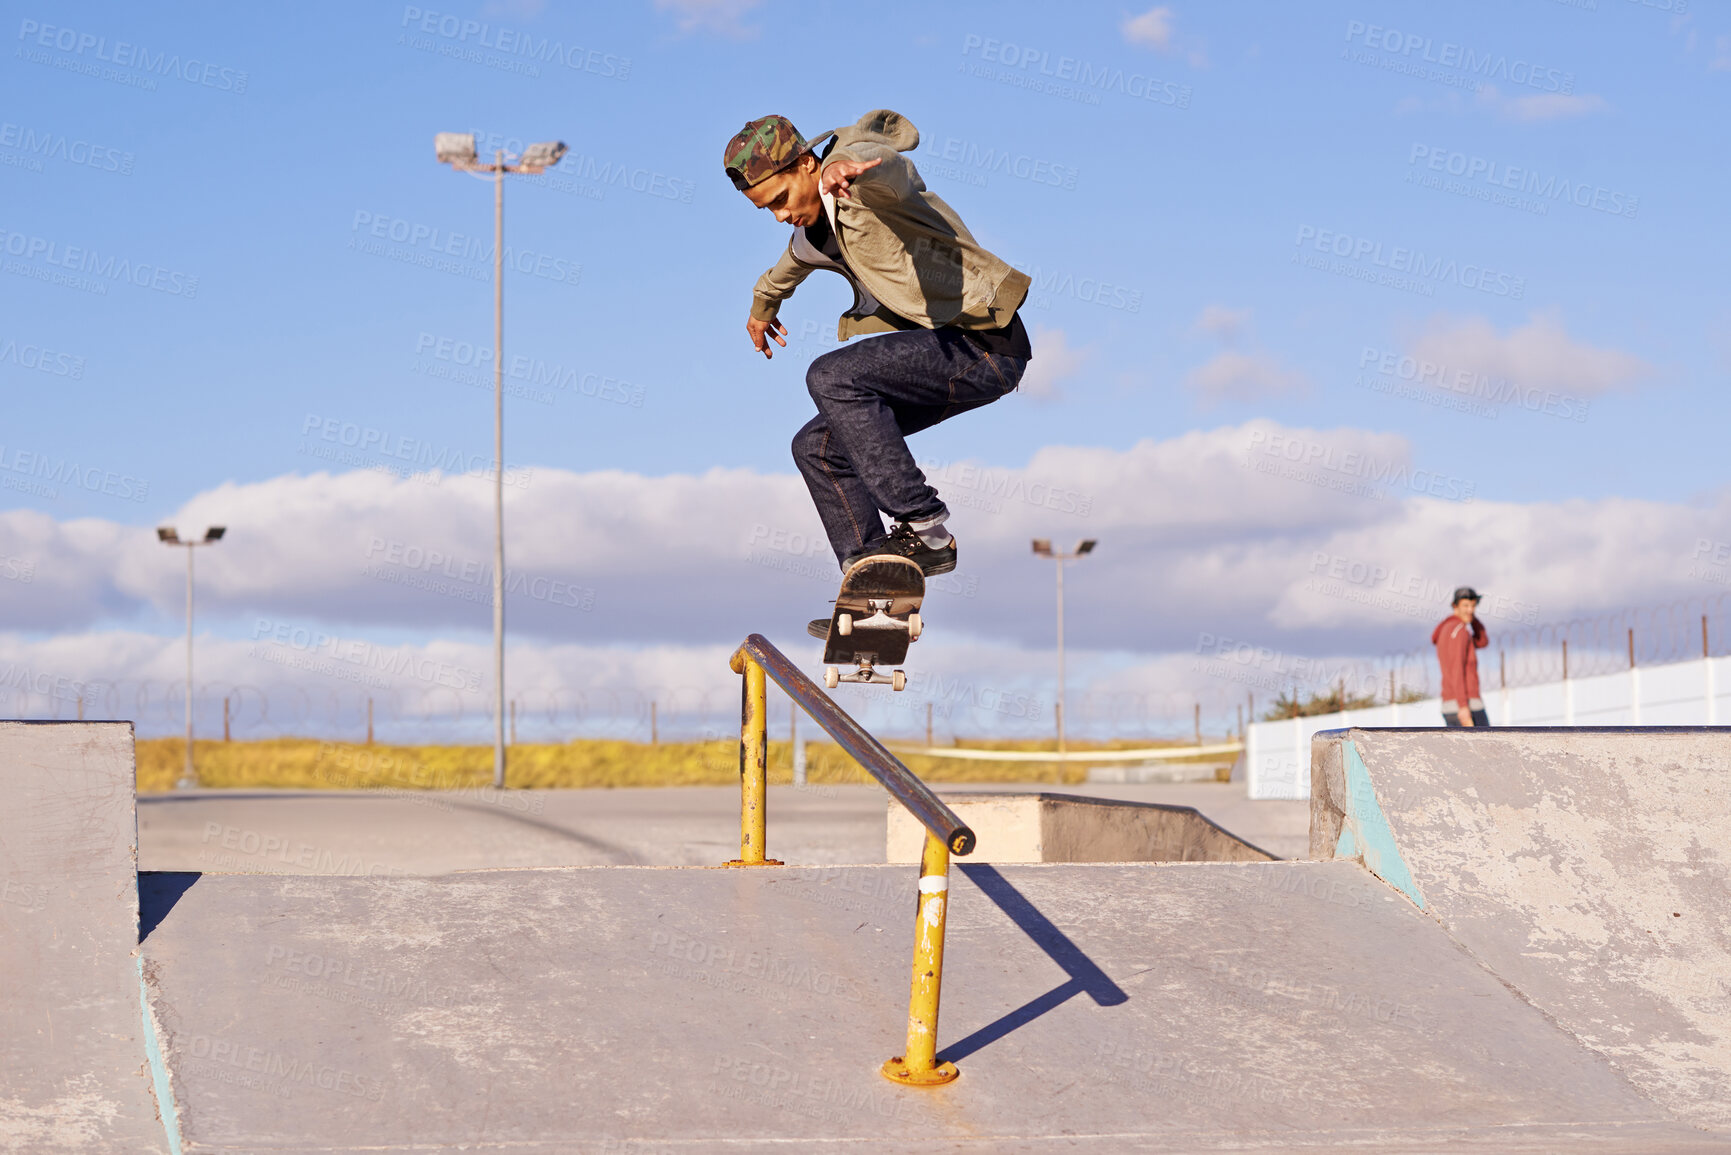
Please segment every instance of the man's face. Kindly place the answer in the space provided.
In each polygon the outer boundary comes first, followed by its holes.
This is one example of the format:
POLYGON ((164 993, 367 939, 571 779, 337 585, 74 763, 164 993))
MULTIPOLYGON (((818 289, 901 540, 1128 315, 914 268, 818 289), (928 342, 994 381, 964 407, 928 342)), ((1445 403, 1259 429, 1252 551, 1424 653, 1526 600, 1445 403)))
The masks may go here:
POLYGON ((1456 616, 1464 623, 1470 623, 1475 615, 1477 600, 1464 598, 1454 604, 1453 609, 1456 616))
POLYGON ((824 210, 819 192, 817 160, 812 154, 806 153, 792 166, 745 190, 744 195, 757 207, 772 212, 777 221, 803 228, 815 224, 824 210))

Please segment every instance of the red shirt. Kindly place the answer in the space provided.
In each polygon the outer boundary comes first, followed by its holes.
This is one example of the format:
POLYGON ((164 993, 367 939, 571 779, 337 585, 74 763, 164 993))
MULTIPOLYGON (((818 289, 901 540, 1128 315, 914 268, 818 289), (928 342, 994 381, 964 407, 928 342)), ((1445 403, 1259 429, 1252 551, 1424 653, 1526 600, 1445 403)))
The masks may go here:
POLYGON ((1476 650, 1488 646, 1488 634, 1482 623, 1475 616, 1470 627, 1451 614, 1435 627, 1431 639, 1437 650, 1442 679, 1441 696, 1445 709, 1459 709, 1481 698, 1476 655, 1476 650))

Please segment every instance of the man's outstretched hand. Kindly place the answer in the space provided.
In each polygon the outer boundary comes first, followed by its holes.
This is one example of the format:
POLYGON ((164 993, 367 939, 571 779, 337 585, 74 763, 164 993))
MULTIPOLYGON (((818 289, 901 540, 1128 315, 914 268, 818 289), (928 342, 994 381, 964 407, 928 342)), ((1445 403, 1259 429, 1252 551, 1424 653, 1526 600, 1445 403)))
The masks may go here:
POLYGON ((754 347, 767 358, 773 358, 773 351, 769 348, 768 339, 772 338, 781 346, 785 348, 787 343, 783 336, 786 332, 786 328, 779 320, 761 321, 754 318, 748 318, 747 329, 754 347))
POLYGON ((824 195, 831 195, 845 199, 851 199, 849 186, 853 179, 882 162, 882 157, 863 163, 844 160, 839 160, 824 167, 820 175, 820 192, 824 195))

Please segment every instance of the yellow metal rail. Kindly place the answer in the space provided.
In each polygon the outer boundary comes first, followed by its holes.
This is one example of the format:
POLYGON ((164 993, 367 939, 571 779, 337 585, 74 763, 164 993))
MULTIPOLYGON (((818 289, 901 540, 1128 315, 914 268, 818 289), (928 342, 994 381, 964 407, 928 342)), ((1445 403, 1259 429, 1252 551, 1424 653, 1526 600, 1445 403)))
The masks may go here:
POLYGON ((766 687, 770 677, 928 829, 920 870, 906 1047, 903 1054, 886 1061, 880 1070, 887 1079, 908 1085, 933 1086, 950 1082, 959 1074, 954 1064, 937 1062, 937 1036, 951 853, 964 857, 974 849, 975 834, 916 776, 762 636, 754 633, 733 653, 729 666, 742 676, 740 764, 741 782, 741 855, 728 866, 752 867, 781 864, 766 857, 767 743, 766 687))

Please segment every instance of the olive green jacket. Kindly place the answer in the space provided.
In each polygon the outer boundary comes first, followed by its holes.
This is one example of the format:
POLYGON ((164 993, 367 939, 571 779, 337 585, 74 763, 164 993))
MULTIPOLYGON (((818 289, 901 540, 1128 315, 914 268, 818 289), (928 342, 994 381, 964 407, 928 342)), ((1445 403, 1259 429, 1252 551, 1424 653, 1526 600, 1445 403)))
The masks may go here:
MULTIPOLYGON (((918 147, 918 130, 896 112, 879 109, 866 114, 856 124, 827 132, 811 141, 814 147, 833 134, 837 142, 823 160, 882 161, 850 182, 851 197, 823 199, 848 270, 883 308, 871 311, 859 301, 838 320, 838 340, 865 333, 906 329, 908 320, 923 328, 996 329, 1008 324, 1029 290, 1030 279, 978 244, 951 206, 926 188, 912 161, 901 154, 918 147)), ((796 259, 791 240, 786 252, 755 284, 751 317, 760 321, 774 320, 781 305, 817 266, 796 259)))

